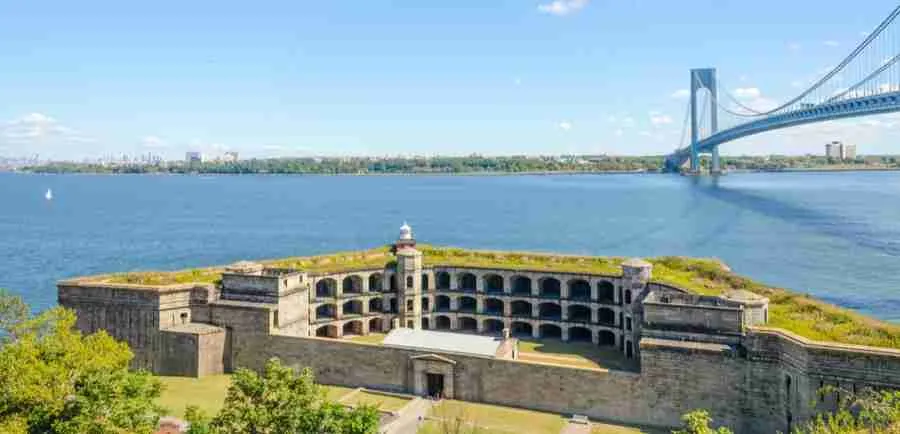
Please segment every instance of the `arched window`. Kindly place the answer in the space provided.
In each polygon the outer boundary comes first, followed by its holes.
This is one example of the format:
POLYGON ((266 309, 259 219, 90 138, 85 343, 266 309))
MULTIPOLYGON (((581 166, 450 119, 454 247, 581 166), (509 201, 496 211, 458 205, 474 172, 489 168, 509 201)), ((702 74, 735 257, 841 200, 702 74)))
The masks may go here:
POLYGON ((407 276, 406 279, 406 287, 409 288, 413 288, 414 282, 414 280, 412 276, 407 276))

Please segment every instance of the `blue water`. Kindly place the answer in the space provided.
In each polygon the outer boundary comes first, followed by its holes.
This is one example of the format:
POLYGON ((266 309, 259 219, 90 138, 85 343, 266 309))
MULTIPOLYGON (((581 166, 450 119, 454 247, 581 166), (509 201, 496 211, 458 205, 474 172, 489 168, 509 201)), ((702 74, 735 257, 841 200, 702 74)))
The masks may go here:
POLYGON ((37 309, 55 304, 55 280, 72 276, 139 269, 171 269, 227 263, 238 260, 303 255, 376 246, 393 241, 401 222, 408 220, 420 242, 476 248, 509 249, 624 256, 686 255, 720 257, 736 271, 764 282, 811 294, 886 319, 900 321, 900 172, 861 173, 732 174, 717 181, 667 175, 508 176, 475 177, 147 176, 113 176, 0 174, 0 286, 22 294, 37 309), (52 202, 43 198, 48 187, 55 193, 52 202))

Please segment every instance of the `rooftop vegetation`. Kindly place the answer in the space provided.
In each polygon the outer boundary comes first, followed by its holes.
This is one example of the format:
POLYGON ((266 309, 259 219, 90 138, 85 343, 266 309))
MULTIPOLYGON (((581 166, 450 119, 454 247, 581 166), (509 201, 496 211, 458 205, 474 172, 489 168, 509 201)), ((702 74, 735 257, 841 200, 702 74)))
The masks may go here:
MULTIPOLYGON (((733 289, 742 289, 770 298, 769 326, 784 329, 813 340, 894 348, 900 349, 900 325, 883 322, 813 298, 807 295, 768 286, 731 272, 724 264, 714 259, 675 257, 648 258, 653 265, 653 281, 679 287, 698 294, 717 295, 733 289)), ((596 257, 517 252, 481 251, 423 245, 419 245, 426 265, 460 266, 617 275, 621 273, 620 266, 624 259, 619 257, 596 257)), ((358 269, 385 268, 395 260, 388 246, 369 250, 262 261, 266 266, 302 269, 314 273, 324 273, 358 269)), ((188 283, 215 283, 220 279, 223 267, 165 272, 132 272, 98 277, 91 280, 112 283, 124 283, 148 285, 166 285, 188 283)))

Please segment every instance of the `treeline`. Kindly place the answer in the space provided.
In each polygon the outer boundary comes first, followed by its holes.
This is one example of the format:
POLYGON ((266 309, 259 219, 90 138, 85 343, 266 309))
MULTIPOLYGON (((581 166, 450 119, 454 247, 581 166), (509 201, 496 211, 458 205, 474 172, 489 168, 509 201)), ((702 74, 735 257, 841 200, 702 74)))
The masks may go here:
MULTIPOLYGON (((876 169, 880 168, 889 169, 900 168, 900 157, 889 155, 879 156, 875 155, 869 156, 860 156, 852 160, 842 160, 823 156, 813 155, 793 156, 774 155, 770 156, 757 156, 723 157, 722 162, 727 169, 738 170, 774 171, 785 170, 857 168, 862 169, 876 169)), ((708 164, 708 159, 704 157, 704 164, 708 164)))
POLYGON ((411 158, 298 158, 252 159, 233 162, 205 162, 201 163, 167 162, 152 165, 142 164, 106 164, 58 162, 26 167, 21 170, 36 173, 99 173, 122 174, 161 173, 181 174, 190 173, 213 174, 451 174, 476 173, 572 172, 657 171, 662 167, 663 156, 641 157, 524 157, 453 157, 411 158))

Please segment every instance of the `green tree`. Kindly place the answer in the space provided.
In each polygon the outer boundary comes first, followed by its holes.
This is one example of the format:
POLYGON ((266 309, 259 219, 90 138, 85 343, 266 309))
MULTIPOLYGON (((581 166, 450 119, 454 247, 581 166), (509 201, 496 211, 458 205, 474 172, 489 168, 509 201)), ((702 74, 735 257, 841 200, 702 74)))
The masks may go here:
POLYGON ((900 433, 900 391, 880 391, 866 390, 857 394, 831 387, 826 387, 819 390, 820 395, 841 396, 834 411, 820 413, 815 417, 794 429, 794 434, 849 434, 858 433, 891 434, 900 433))
POLYGON ((673 434, 732 434, 731 430, 725 427, 720 427, 716 429, 709 427, 713 421, 707 410, 698 409, 681 416, 682 426, 679 430, 673 431, 673 434))
MULTIPOLYGON (((315 383, 311 370, 305 369, 299 372, 281 363, 278 359, 271 359, 266 364, 262 376, 251 370, 240 369, 235 372, 222 410, 209 423, 209 433, 291 434, 300 433, 367 434, 376 433, 379 420, 378 411, 372 406, 362 406, 350 409, 327 399, 325 391, 315 383)), ((199 423, 205 427, 206 423, 194 413, 192 423, 199 423)), ((198 429, 197 434, 204 433, 198 429)))
POLYGON ((2 291, 0 296, 0 336, 4 336, 0 349, 0 432, 53 433, 85 433, 94 434, 117 433, 150 433, 157 426, 160 410, 154 403, 161 390, 159 382, 147 373, 128 371, 132 354, 126 344, 117 342, 103 331, 85 336, 74 329, 75 317, 73 312, 57 307, 32 317, 20 299, 2 291))

